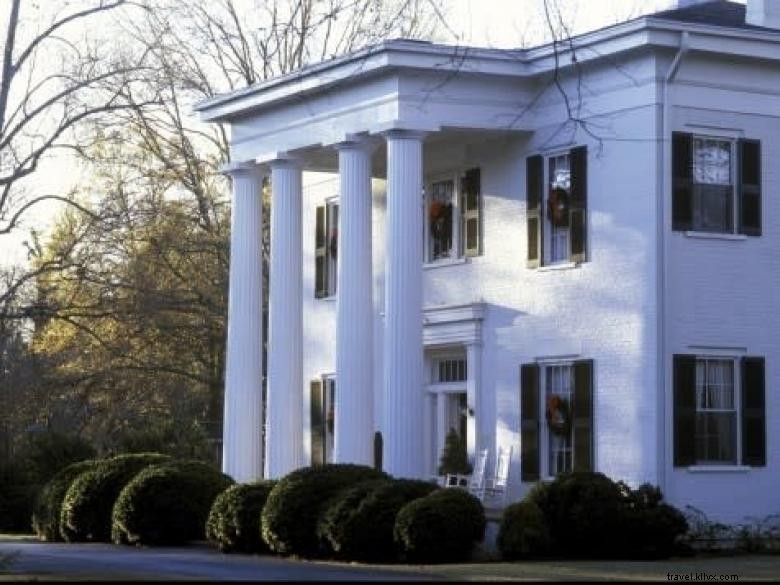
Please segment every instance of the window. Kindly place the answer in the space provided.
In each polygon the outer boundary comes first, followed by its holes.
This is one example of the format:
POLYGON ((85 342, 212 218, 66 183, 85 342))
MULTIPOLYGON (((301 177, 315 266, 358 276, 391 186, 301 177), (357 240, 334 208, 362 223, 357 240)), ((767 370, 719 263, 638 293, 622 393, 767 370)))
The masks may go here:
POLYGON ((766 436, 764 359, 760 357, 737 358, 716 356, 675 355, 674 362, 674 466, 705 465, 741 465, 764 466, 766 457, 765 448, 766 436))
POLYGON ((326 202, 325 206, 318 206, 316 210, 315 259, 315 298, 322 298, 329 297, 336 294, 337 282, 337 258, 339 203, 335 198, 326 202))
POLYGON ((739 233, 752 236, 761 236, 761 154, 760 141, 675 132, 673 136, 672 161, 673 191, 673 229, 680 231, 694 231, 714 233, 739 233))
POLYGON ((582 262, 586 261, 587 225, 587 149, 583 146, 545 157, 538 155, 527 158, 527 209, 528 267, 534 268, 542 265, 566 262, 582 262))
POLYGON ((732 360, 697 359, 696 364, 696 458, 698 463, 736 463, 737 431, 737 408, 734 390, 734 365, 732 360))
POLYGON ((572 434, 570 406, 573 398, 573 371, 571 365, 556 365, 545 367, 545 401, 544 399, 548 452, 548 471, 547 475, 552 476, 572 471, 572 434))
POLYGON ((312 380, 310 384, 310 429, 311 451, 311 465, 322 465, 333 462, 334 451, 335 421, 335 403, 336 381, 333 376, 324 376, 320 379, 312 380))
POLYGON ((461 177, 448 177, 433 181, 428 184, 424 194, 425 212, 425 257, 428 262, 433 262, 481 254, 481 204, 480 173, 479 169, 471 169, 461 177))
POLYGON ((590 359, 573 362, 543 365, 532 363, 522 365, 520 374, 521 390, 521 477, 524 482, 536 481, 543 477, 553 477, 561 473, 593 470, 593 363, 590 359))
POLYGON ((444 358, 433 360, 433 374, 432 378, 435 383, 442 383, 464 381, 467 379, 466 360, 459 358, 453 359, 444 358))

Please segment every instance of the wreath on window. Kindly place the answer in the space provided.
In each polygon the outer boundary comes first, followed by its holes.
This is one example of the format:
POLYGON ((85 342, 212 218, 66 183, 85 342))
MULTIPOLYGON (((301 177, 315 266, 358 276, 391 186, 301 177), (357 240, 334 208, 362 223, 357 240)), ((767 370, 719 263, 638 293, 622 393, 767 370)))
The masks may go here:
POLYGON ((438 240, 447 240, 451 237, 452 225, 452 205, 443 203, 438 200, 433 200, 429 207, 429 216, 430 230, 433 237, 438 240))
POLYGON ((546 419, 548 427, 553 434, 563 437, 568 437, 571 430, 571 417, 569 401, 559 395, 553 394, 547 398, 546 415, 546 419))
POLYGON ((553 226, 558 227, 568 227, 569 223, 569 215, 570 197, 568 191, 560 187, 556 187, 550 190, 548 201, 548 216, 553 226))
POLYGON ((338 237, 338 231, 335 227, 330 233, 329 242, 330 252, 333 257, 337 257, 338 237))

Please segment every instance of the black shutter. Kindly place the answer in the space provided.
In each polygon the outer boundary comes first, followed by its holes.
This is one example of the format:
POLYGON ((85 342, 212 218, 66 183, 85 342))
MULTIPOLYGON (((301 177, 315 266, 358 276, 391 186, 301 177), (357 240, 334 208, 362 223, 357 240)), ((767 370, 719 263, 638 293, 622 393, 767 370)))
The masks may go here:
POLYGON ((321 380, 312 380, 310 383, 310 426, 311 448, 311 466, 325 465, 325 433, 323 385, 321 380))
POLYGON ((465 256, 471 257, 480 255, 481 251, 481 176, 479 167, 467 171, 461 182, 461 188, 462 238, 461 245, 465 256))
POLYGON ((526 174, 527 178, 527 243, 528 247, 527 266, 532 269, 543 265, 543 216, 542 212, 543 192, 543 156, 536 155, 527 158, 526 174))
POLYGON ((762 232, 761 177, 761 148, 760 141, 741 139, 738 144, 739 192, 739 233, 751 236, 760 236, 762 232))
POLYGON ((527 482, 536 481, 540 478, 540 459, 539 440, 540 430, 539 409, 540 387, 540 369, 538 364, 530 363, 521 365, 521 481, 527 482))
POLYGON ((766 422, 765 399, 765 361, 763 357, 744 357, 741 364, 742 386, 742 464, 753 466, 766 466, 766 422))
POLYGON ((674 431, 674 467, 693 465, 696 461, 696 357, 689 355, 673 355, 674 431))
POLYGON ((574 363, 574 376, 575 380, 573 402, 571 409, 573 432, 573 471, 593 471, 593 360, 582 360, 574 363))
POLYGON ((587 256, 587 146, 572 148, 570 152, 571 178, 570 218, 571 234, 571 262, 586 262, 587 256))
POLYGON ((672 229, 678 231, 684 231, 693 229, 693 160, 692 156, 693 138, 691 133, 673 132, 672 141, 672 186, 673 190, 672 201, 672 229))
POLYGON ((325 206, 317 206, 316 211, 315 244, 315 298, 323 298, 327 296, 328 292, 327 263, 326 211, 325 206))

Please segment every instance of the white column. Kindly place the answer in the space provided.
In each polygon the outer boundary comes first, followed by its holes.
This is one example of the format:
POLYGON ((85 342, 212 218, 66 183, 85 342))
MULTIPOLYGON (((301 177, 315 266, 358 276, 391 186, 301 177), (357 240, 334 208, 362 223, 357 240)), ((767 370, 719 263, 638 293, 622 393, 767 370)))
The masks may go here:
POLYGON ((262 351, 263 338, 262 317, 262 176, 255 166, 235 166, 226 170, 232 179, 231 249, 230 258, 228 320, 224 407, 223 450, 223 471, 239 482, 254 481, 262 476, 262 351))
POLYGON ((302 351, 302 175, 300 165, 295 160, 275 160, 270 163, 272 192, 271 209, 269 306, 268 378, 267 393, 266 478, 278 478, 302 466, 302 420, 303 398, 302 351))
POLYGON ((385 401, 384 469, 396 477, 421 478, 425 477, 424 460, 422 306, 422 218, 422 133, 392 131, 387 134, 387 232, 385 298, 385 401))
POLYGON ((370 151, 368 145, 355 142, 339 144, 339 174, 340 184, 338 250, 337 316, 335 426, 335 462, 371 465, 373 461, 373 436, 374 432, 372 363, 373 359, 372 302, 372 252, 370 151))
POLYGON ((477 451, 489 447, 483 430, 486 425, 485 414, 482 404, 482 394, 479 389, 481 377, 481 346, 475 343, 468 343, 466 347, 467 357, 467 407, 468 411, 467 428, 467 451, 469 460, 473 462, 477 451))

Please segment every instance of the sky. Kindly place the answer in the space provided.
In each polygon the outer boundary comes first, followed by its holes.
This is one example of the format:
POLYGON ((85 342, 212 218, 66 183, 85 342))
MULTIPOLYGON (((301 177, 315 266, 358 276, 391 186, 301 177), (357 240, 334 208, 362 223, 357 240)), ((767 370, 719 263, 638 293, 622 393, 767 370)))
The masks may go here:
MULTIPOLYGON (((443 0, 448 30, 442 31, 446 41, 477 46, 500 48, 516 48, 523 45, 534 45, 543 42, 546 34, 546 26, 543 19, 543 0, 443 0)), ((565 21, 574 34, 607 26, 646 13, 675 6, 676 0, 558 0, 565 21)), ((80 179, 80 172, 68 158, 47 161, 44 172, 38 173, 30 188, 43 193, 66 191, 76 181, 80 179), (67 185, 63 178, 70 178, 71 185, 67 185)), ((27 232, 21 231, 11 236, 0 236, 0 265, 24 261, 25 249, 22 242, 29 237, 27 232)), ((26 226, 44 229, 50 226, 57 209, 52 205, 36 208, 35 215, 27 218, 26 226)), ((7 11, 6 2, 0 0, 0 10, 7 11)))

